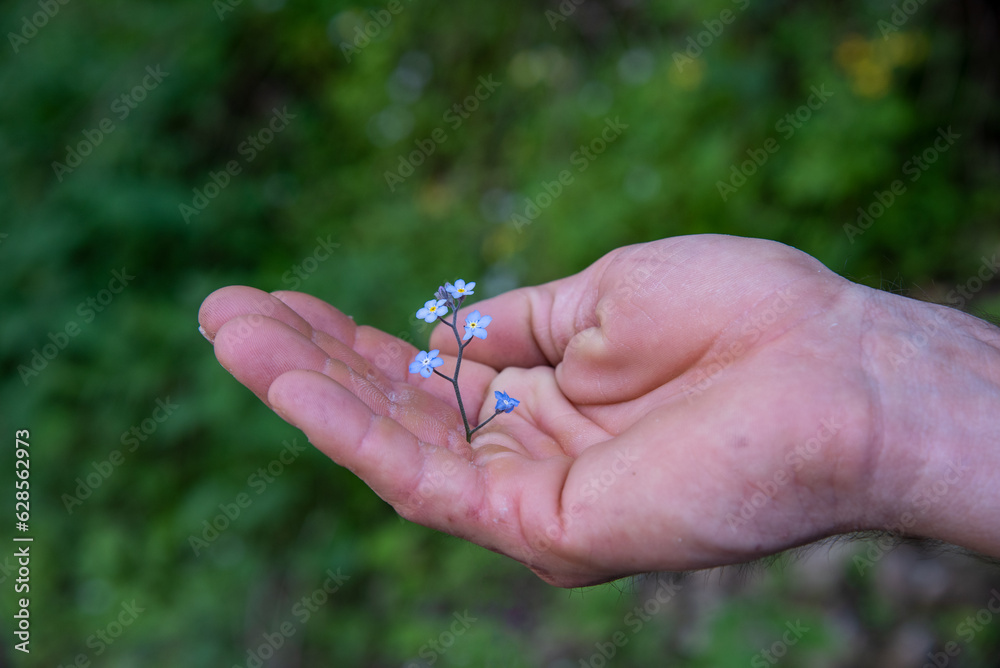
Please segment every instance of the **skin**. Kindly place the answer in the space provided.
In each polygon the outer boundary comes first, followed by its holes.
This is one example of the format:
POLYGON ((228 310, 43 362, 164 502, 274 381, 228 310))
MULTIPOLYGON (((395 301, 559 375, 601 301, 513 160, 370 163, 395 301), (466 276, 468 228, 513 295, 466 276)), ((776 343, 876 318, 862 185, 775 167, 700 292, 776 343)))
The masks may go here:
MULTIPOLYGON (((519 560, 549 584, 566 587, 594 584, 645 571, 680 571, 744 562, 833 535, 876 528, 942 540, 1000 557, 1000 442, 995 417, 1000 411, 1000 330, 958 311, 876 291, 847 281, 798 250, 770 241, 701 234, 616 249, 577 275, 468 304, 458 319, 475 309, 494 317, 487 338, 466 348, 460 378, 463 398, 473 424, 493 415, 495 389, 522 400, 515 412, 500 416, 467 443, 451 384, 407 373, 418 349, 377 329, 357 325, 334 307, 300 292, 264 292, 241 285, 219 289, 205 300, 198 318, 222 365, 331 459, 355 473, 406 519, 452 534, 519 560)), ((439 324, 428 347, 441 349, 446 375, 453 371, 457 347, 452 331, 439 324)))

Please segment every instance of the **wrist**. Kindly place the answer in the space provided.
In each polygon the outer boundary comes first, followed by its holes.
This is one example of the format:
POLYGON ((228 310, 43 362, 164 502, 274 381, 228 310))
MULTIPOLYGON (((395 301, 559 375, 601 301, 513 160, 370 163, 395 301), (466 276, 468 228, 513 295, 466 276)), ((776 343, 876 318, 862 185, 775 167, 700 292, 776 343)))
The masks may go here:
POLYGON ((871 515, 867 519, 868 528, 941 540, 994 556, 1000 556, 1000 372, 1000 330, 976 318, 950 308, 860 287, 866 293, 863 362, 875 388, 870 448, 871 475, 868 481, 871 515))

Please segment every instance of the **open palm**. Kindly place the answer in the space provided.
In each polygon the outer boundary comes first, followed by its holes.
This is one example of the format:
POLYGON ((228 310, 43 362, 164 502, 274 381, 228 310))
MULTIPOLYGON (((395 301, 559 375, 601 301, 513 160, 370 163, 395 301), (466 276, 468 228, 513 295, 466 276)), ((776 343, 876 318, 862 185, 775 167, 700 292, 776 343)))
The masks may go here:
MULTIPOLYGON (((405 518, 464 538, 522 561, 546 581, 563 587, 590 584, 648 570, 684 570, 744 561, 842 531, 872 525, 864 499, 865 464, 871 445, 871 386, 862 357, 864 307, 862 289, 833 274, 808 255, 774 242, 709 235, 673 238, 615 250, 579 274, 536 287, 515 290, 463 309, 459 321, 474 308, 493 317, 487 341, 475 341, 464 352, 460 381, 471 424, 493 415, 493 390, 503 390, 522 401, 514 412, 497 418, 467 443, 452 386, 439 378, 407 374, 417 349, 386 333, 358 324, 334 308, 305 294, 228 287, 211 294, 201 308, 200 321, 222 364, 281 416, 304 431, 315 446, 360 477, 405 518)), ((457 346, 451 329, 438 325, 429 347, 441 349, 446 375, 453 371, 457 346)))

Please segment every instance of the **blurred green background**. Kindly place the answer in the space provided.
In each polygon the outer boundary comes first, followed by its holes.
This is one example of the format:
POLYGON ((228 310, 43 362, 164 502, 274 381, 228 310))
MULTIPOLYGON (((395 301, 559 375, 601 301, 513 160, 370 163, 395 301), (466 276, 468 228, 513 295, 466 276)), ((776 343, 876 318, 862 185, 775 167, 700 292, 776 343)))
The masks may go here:
POLYGON ((477 279, 484 296, 576 272, 615 247, 673 235, 712 232, 762 237, 795 245, 855 281, 954 305, 959 286, 971 293, 962 306, 982 314, 1000 314, 1000 281, 970 281, 1000 246, 997 13, 986 0, 833 2, 580 0, 462 4, 403 0, 371 4, 269 0, 33 1, 4 2, 0 98, 0 343, 3 489, 13 489, 13 430, 31 429, 32 654, 13 651, 14 547, 0 550, 2 662, 28 666, 547 666, 850 666, 1000 666, 1000 621, 985 609, 1000 575, 970 559, 861 542, 824 546, 748 573, 733 568, 682 577, 660 575, 575 591, 553 589, 504 557, 402 521, 363 484, 316 452, 221 368, 197 330, 196 312, 205 295, 229 283, 306 291, 331 302, 363 322, 425 341, 411 314, 443 279, 477 279), (573 178, 554 199, 545 191, 564 169, 573 178), (620 129, 598 155, 595 140, 610 122, 620 129))

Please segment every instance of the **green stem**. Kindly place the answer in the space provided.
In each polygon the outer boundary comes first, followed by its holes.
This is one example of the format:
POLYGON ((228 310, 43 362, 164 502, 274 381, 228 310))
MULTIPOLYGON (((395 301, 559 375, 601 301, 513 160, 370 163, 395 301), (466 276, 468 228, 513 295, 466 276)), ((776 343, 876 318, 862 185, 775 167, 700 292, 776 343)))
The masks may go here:
POLYGON ((467 442, 471 442, 471 436, 474 430, 470 429, 469 423, 460 391, 458 379, 464 348, 469 342, 463 343, 457 329, 457 307, 453 312, 453 318, 450 325, 455 335, 459 347, 454 375, 453 379, 440 374, 451 381, 454 387, 458 404, 463 420, 467 442))
POLYGON ((469 436, 471 441, 471 435, 484 427, 491 421, 496 417, 504 411, 498 409, 494 414, 471 431, 469 436))

